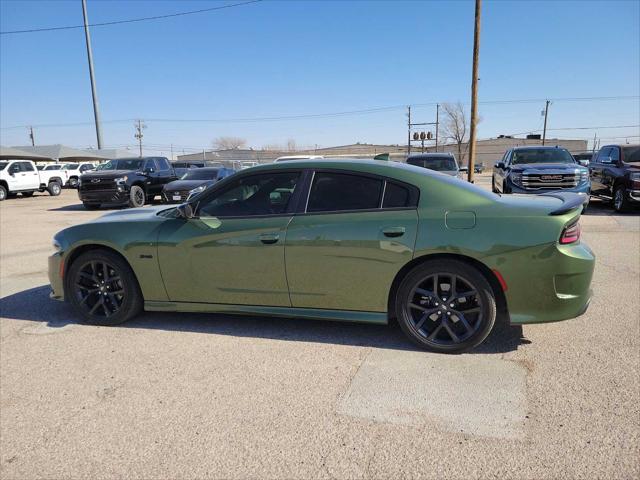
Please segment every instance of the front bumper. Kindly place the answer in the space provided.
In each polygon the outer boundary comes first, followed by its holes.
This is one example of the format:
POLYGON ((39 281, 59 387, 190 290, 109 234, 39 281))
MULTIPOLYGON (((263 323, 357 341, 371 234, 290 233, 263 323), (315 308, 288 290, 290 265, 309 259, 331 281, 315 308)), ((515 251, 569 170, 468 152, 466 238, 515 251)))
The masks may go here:
POLYGON ((64 260, 62 252, 57 252, 48 257, 48 275, 51 288, 50 298, 61 301, 64 301, 64 260))
POLYGON ((94 190, 96 191, 88 190, 78 190, 78 194, 79 198, 82 202, 100 204, 122 205, 128 203, 129 199, 129 195, 128 188, 119 191, 114 189, 108 190, 94 190))
POLYGON ((506 181, 509 192, 507 193, 528 194, 540 194, 552 192, 556 191, 567 192, 590 194, 590 182, 586 182, 578 185, 579 186, 568 188, 543 188, 533 189, 525 188, 514 183, 513 183, 510 178, 506 181))
POLYGON ((554 322, 578 317, 586 311, 592 296, 591 282, 595 265, 595 255, 585 243, 579 242, 575 244, 563 245, 556 243, 532 247, 509 254, 492 257, 485 262, 490 268, 498 270, 506 282, 507 288, 505 295, 510 318, 512 324, 520 324, 554 322))

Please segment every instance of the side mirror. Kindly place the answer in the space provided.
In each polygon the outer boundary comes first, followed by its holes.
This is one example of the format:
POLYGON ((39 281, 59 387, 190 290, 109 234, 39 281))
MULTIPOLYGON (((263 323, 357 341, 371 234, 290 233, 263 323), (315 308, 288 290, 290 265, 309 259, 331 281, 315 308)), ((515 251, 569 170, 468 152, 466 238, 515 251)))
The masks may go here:
POLYGON ((195 218, 195 212, 191 204, 189 203, 183 203, 176 207, 179 217, 186 219, 190 219, 195 218))
POLYGON ((459 166, 459 171, 462 172, 468 172, 468 166, 461 166, 460 168, 459 166))
POLYGON ((582 166, 588 167, 590 163, 590 161, 586 159, 582 159, 584 160, 579 160, 579 164, 582 166))
POLYGON ((495 165, 496 168, 501 169, 505 169, 505 165, 503 161, 498 161, 495 165))

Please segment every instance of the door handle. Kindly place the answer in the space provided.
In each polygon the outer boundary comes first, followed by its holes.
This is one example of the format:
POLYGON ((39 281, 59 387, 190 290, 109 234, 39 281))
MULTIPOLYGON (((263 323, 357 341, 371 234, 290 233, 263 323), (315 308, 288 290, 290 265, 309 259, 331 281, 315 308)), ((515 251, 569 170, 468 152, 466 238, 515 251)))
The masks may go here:
POLYGON ((260 240, 263 244, 275 244, 279 239, 279 235, 274 233, 270 233, 272 234, 262 234, 259 236, 260 240))
POLYGON ((387 227, 382 230, 382 233, 387 237, 398 237, 402 236, 405 232, 405 227, 387 227))

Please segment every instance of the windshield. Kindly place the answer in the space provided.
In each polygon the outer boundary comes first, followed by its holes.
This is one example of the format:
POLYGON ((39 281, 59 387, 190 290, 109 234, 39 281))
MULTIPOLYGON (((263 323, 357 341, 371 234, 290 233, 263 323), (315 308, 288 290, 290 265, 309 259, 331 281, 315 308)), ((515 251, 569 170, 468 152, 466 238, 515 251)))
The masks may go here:
POLYGON ((624 158, 624 162, 631 163, 636 163, 640 162, 640 146, 635 146, 631 147, 623 147, 624 158))
POLYGON ((213 180, 217 178, 219 170, 218 169, 202 168, 195 169, 191 169, 187 172, 180 178, 183 180, 213 180))
POLYGON ((145 159, 118 159, 116 160, 110 160, 104 164, 102 164, 100 170, 140 170, 144 167, 145 159))
POLYGON ((418 166, 437 171, 456 171, 457 167, 456 163, 453 157, 441 156, 436 157, 423 157, 411 158, 407 160, 407 163, 418 166))
POLYGON ((68 163, 70 164, 65 164, 63 168, 65 170, 74 170, 78 169, 79 165, 80 164, 74 163, 68 163))
POLYGON ((4 170, 8 164, 8 162, 4 161, 6 162, 0 162, 0 170, 4 170))
POLYGON ((535 149, 522 149, 514 150, 511 160, 511 165, 539 163, 541 164, 552 163, 563 163, 576 164, 570 153, 567 150, 559 148, 537 148, 535 149))

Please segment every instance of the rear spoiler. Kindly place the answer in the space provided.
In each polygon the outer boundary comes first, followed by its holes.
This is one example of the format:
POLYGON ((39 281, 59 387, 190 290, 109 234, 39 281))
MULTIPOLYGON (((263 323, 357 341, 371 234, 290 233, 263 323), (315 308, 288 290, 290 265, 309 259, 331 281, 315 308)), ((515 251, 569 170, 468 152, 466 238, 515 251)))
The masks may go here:
POLYGON ((581 194, 570 192, 551 192, 542 194, 542 196, 554 197, 562 200, 563 204, 556 209, 549 212, 549 215, 555 216, 564 214, 578 207, 588 204, 589 196, 585 194, 581 194))

